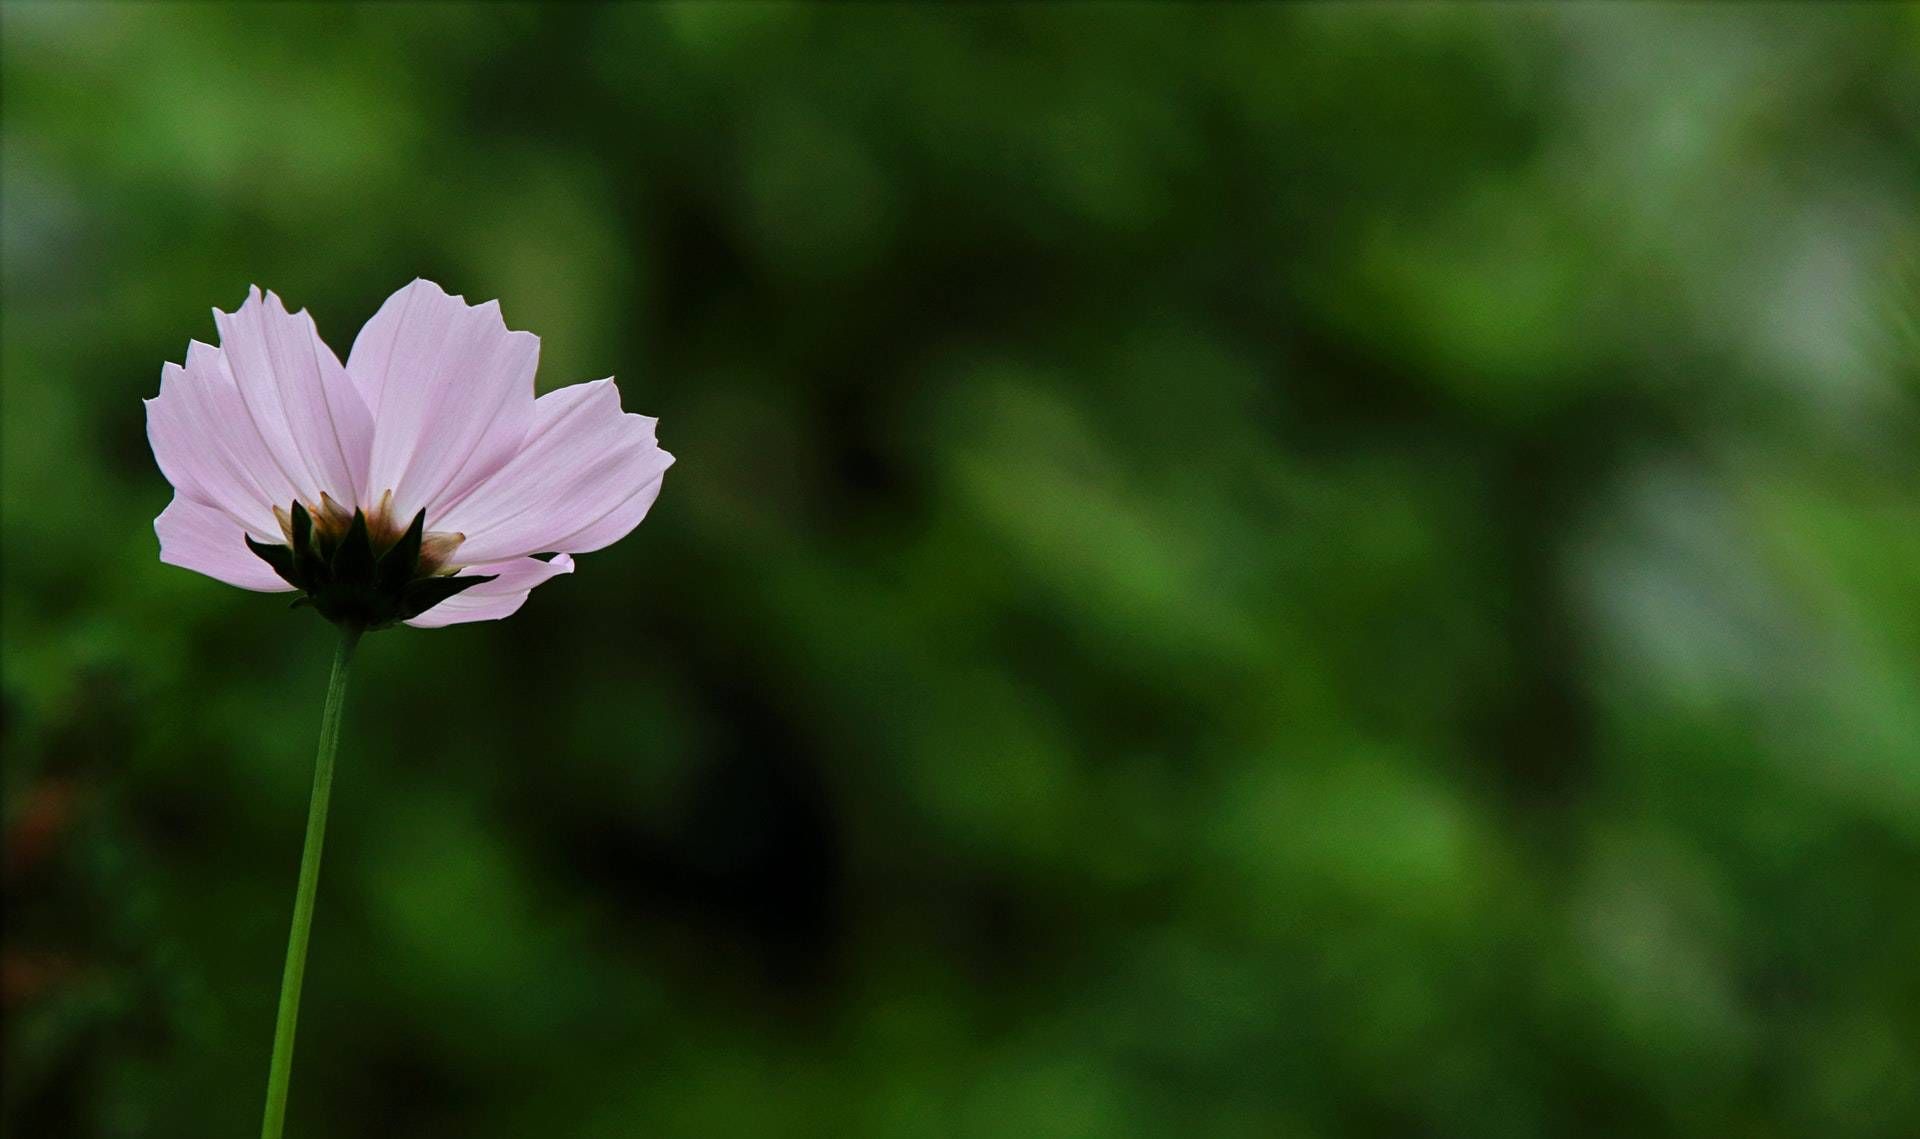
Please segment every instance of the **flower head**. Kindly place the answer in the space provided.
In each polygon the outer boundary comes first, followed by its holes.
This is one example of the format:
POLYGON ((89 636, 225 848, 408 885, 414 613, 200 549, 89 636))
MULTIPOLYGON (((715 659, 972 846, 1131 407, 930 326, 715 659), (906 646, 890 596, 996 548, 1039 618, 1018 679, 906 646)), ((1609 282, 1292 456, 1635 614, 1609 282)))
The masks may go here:
POLYGON ((623 412, 612 378, 533 395, 539 339, 505 327, 496 301, 474 306, 420 279, 390 297, 359 334, 343 367, 304 310, 290 314, 277 296, 254 289, 236 313, 214 313, 221 346, 190 342, 184 366, 165 364, 159 396, 146 402, 149 438, 158 463, 176 493, 156 522, 162 560, 253 591, 300 590, 325 617, 365 629, 403 622, 423 628, 504 617, 516 611, 536 585, 573 569, 572 555, 600 549, 630 532, 646 515, 674 458, 656 444, 654 419, 623 412))

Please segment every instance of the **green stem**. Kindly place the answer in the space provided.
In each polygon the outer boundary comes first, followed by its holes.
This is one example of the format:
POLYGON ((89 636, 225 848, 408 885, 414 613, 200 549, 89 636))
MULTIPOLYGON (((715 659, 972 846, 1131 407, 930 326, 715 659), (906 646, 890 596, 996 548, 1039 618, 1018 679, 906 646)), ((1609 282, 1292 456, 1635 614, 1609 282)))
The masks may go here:
POLYGON ((311 798, 280 994, 262 1130, 262 1139, 281 1139, 288 1098, 294 1040, 318 879, 349 665, 362 630, 344 626, 343 633, 334 658, 322 718, 311 798))

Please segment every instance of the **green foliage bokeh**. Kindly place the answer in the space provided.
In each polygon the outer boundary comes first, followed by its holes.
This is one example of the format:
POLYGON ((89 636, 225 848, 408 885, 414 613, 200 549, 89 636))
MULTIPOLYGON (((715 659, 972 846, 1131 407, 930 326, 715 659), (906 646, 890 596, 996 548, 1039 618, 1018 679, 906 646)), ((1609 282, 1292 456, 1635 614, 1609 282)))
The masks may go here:
POLYGON ((290 1134, 306 1136, 1907 1136, 1920 1132, 1920 28, 1915 7, 856 5, 119 5, 8 2, 0 12, 4 304, 0 319, 6 869, 4 1113, 7 1135, 223 1137, 255 1128, 331 631, 310 615, 158 563, 150 523, 170 494, 145 445, 141 398, 254 282, 310 309, 338 353, 388 292, 424 275, 542 336, 541 389, 612 374, 679 460, 649 521, 502 622, 372 636, 351 690, 295 1070, 290 1134))

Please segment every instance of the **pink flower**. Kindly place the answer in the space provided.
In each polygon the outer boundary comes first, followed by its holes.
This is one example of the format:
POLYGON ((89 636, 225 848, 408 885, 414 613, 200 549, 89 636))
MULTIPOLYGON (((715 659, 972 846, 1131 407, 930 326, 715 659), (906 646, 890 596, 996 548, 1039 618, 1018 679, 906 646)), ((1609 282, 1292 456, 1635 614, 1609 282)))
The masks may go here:
POLYGON ((674 458, 655 443, 655 419, 624 413, 612 378, 534 395, 538 337, 506 328, 496 301, 474 306, 418 279, 390 297, 357 336, 344 368, 304 310, 290 314, 276 295, 253 289, 237 313, 214 312, 221 347, 191 341, 184 366, 165 364, 159 396, 146 402, 149 440, 176 496, 155 522, 162 560, 253 591, 304 589, 313 605, 332 620, 370 629, 400 621, 423 628, 505 617, 518 609, 536 585, 573 569, 572 555, 598 550, 626 535, 645 517, 674 458))

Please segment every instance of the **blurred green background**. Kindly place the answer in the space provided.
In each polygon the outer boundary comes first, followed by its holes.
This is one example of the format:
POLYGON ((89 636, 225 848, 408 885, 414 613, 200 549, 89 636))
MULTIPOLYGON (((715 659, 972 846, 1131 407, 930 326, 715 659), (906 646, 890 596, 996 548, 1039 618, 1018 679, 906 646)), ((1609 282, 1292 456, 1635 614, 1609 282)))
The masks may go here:
POLYGON ((170 496, 145 444, 141 399, 254 281, 312 309, 337 352, 392 289, 426 275, 543 337, 542 389, 610 374, 680 459, 650 520, 502 622, 370 639, 351 691, 295 1071, 290 1135, 311 1136, 1914 1136, 1920 1122, 1920 8, 694 5, 327 7, 6 3, 3 32, 5 1003, 4 1124, 8 1136, 248 1136, 256 1127, 332 630, 308 614, 159 563, 150 522, 170 496))

